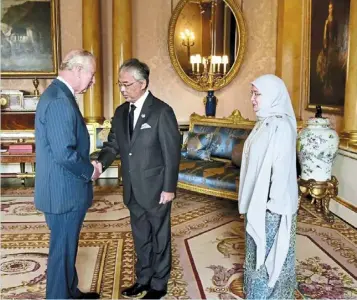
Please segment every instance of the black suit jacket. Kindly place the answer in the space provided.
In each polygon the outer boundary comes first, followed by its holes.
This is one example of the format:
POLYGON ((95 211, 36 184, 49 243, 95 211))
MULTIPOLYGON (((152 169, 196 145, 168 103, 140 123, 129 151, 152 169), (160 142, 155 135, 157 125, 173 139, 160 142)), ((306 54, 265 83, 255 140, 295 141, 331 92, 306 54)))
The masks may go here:
POLYGON ((116 110, 111 124, 111 128, 108 139, 100 153, 98 159, 102 164, 104 170, 110 166, 118 153, 120 153, 124 191, 124 203, 128 204, 133 190, 137 202, 144 208, 149 209, 159 205, 161 191, 170 192, 175 192, 177 184, 180 159, 180 136, 177 121, 174 113, 171 107, 149 93, 144 103, 138 119, 131 140, 129 136, 129 122, 128 117, 130 104, 127 102, 119 106, 116 110), (152 128, 142 128, 143 123, 148 125, 152 128))

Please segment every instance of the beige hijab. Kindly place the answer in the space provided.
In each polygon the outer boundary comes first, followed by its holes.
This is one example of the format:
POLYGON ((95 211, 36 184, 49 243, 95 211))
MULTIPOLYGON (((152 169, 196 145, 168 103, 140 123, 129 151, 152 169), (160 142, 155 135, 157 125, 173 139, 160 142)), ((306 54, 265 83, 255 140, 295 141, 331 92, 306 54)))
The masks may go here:
POLYGON ((296 120, 289 95, 284 82, 274 75, 268 74, 258 78, 251 83, 259 90, 261 97, 257 113, 258 121, 255 127, 245 143, 243 153, 243 158, 240 175, 239 199, 239 212, 246 215, 246 231, 254 240, 257 247, 257 258, 256 267, 257 271, 264 263, 269 276, 269 286, 273 288, 279 276, 288 253, 293 214, 296 213, 298 196, 297 187, 296 164, 296 120), (274 244, 266 259, 265 215, 267 209, 282 216, 278 232, 275 238, 274 244))

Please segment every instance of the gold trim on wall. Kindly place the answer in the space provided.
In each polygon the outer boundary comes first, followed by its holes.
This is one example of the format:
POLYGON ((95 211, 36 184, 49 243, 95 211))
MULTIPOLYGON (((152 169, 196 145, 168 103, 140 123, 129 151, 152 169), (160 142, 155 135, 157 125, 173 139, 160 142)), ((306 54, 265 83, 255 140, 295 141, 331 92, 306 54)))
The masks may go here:
POLYGON ((340 140, 339 149, 345 152, 341 153, 340 151, 339 154, 344 156, 347 157, 357 160, 357 145, 352 143, 349 143, 349 140, 345 138, 344 139, 342 134, 340 137, 340 140))
POLYGON ((102 68, 103 64, 102 53, 101 13, 100 0, 82 0, 82 41, 83 49, 90 51, 94 56, 96 64, 95 82, 87 91, 83 96, 83 116, 86 123, 92 123, 96 122, 100 123, 104 121, 103 112, 104 101, 103 96, 103 75, 102 68))
POLYGON ((119 69, 121 65, 128 59, 133 58, 132 47, 133 49, 132 42, 133 38, 132 29, 132 0, 112 0, 112 51, 113 65, 112 69, 113 75, 112 81, 113 93, 113 111, 115 111, 118 106, 125 103, 125 99, 121 93, 118 85, 119 75, 119 69))
POLYGON ((350 203, 338 196, 334 199, 333 200, 349 209, 356 213, 357 213, 357 206, 354 205, 350 203))
MULTIPOLYGON (((238 54, 233 65, 218 86, 214 86, 211 90, 218 90, 228 85, 234 78, 237 74, 239 70, 242 63, 245 51, 246 46, 246 42, 247 36, 245 22, 240 8, 234 0, 223 0, 229 6, 232 11, 237 22, 237 26, 239 42, 239 47, 238 54)), ((207 91, 207 87, 202 87, 187 75, 182 68, 178 60, 175 49, 175 29, 177 21, 181 12, 186 4, 192 0, 180 0, 174 10, 170 20, 168 34, 168 47, 170 59, 173 66, 175 70, 181 79, 189 86, 194 89, 198 91, 207 91)))

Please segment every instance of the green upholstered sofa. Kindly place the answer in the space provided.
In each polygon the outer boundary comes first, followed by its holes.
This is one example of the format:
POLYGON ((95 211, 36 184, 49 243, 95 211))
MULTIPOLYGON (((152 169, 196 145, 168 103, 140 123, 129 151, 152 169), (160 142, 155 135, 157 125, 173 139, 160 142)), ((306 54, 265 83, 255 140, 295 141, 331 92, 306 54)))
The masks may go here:
POLYGON ((182 147, 182 152, 180 164, 179 178, 178 187, 200 193, 207 194, 228 199, 237 200, 240 168, 240 163, 236 161, 236 157, 232 163, 232 152, 241 157, 244 142, 247 137, 254 126, 255 122, 242 117, 239 111, 235 110, 228 118, 216 118, 201 116, 195 113, 190 116, 190 123, 188 136, 196 135, 190 133, 212 133, 211 143, 209 147, 210 155, 210 160, 197 159, 197 157, 187 156, 187 148, 188 138, 186 137, 182 147))

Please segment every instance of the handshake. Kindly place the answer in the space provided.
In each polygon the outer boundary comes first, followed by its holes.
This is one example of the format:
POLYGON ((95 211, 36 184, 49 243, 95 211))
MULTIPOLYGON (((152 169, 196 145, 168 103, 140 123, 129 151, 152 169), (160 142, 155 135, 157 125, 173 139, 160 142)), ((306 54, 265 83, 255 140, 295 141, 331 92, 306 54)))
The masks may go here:
POLYGON ((97 161, 92 161, 92 165, 94 166, 94 171, 92 175, 92 178, 90 178, 94 181, 100 177, 100 176, 103 172, 103 170, 101 162, 97 161))

